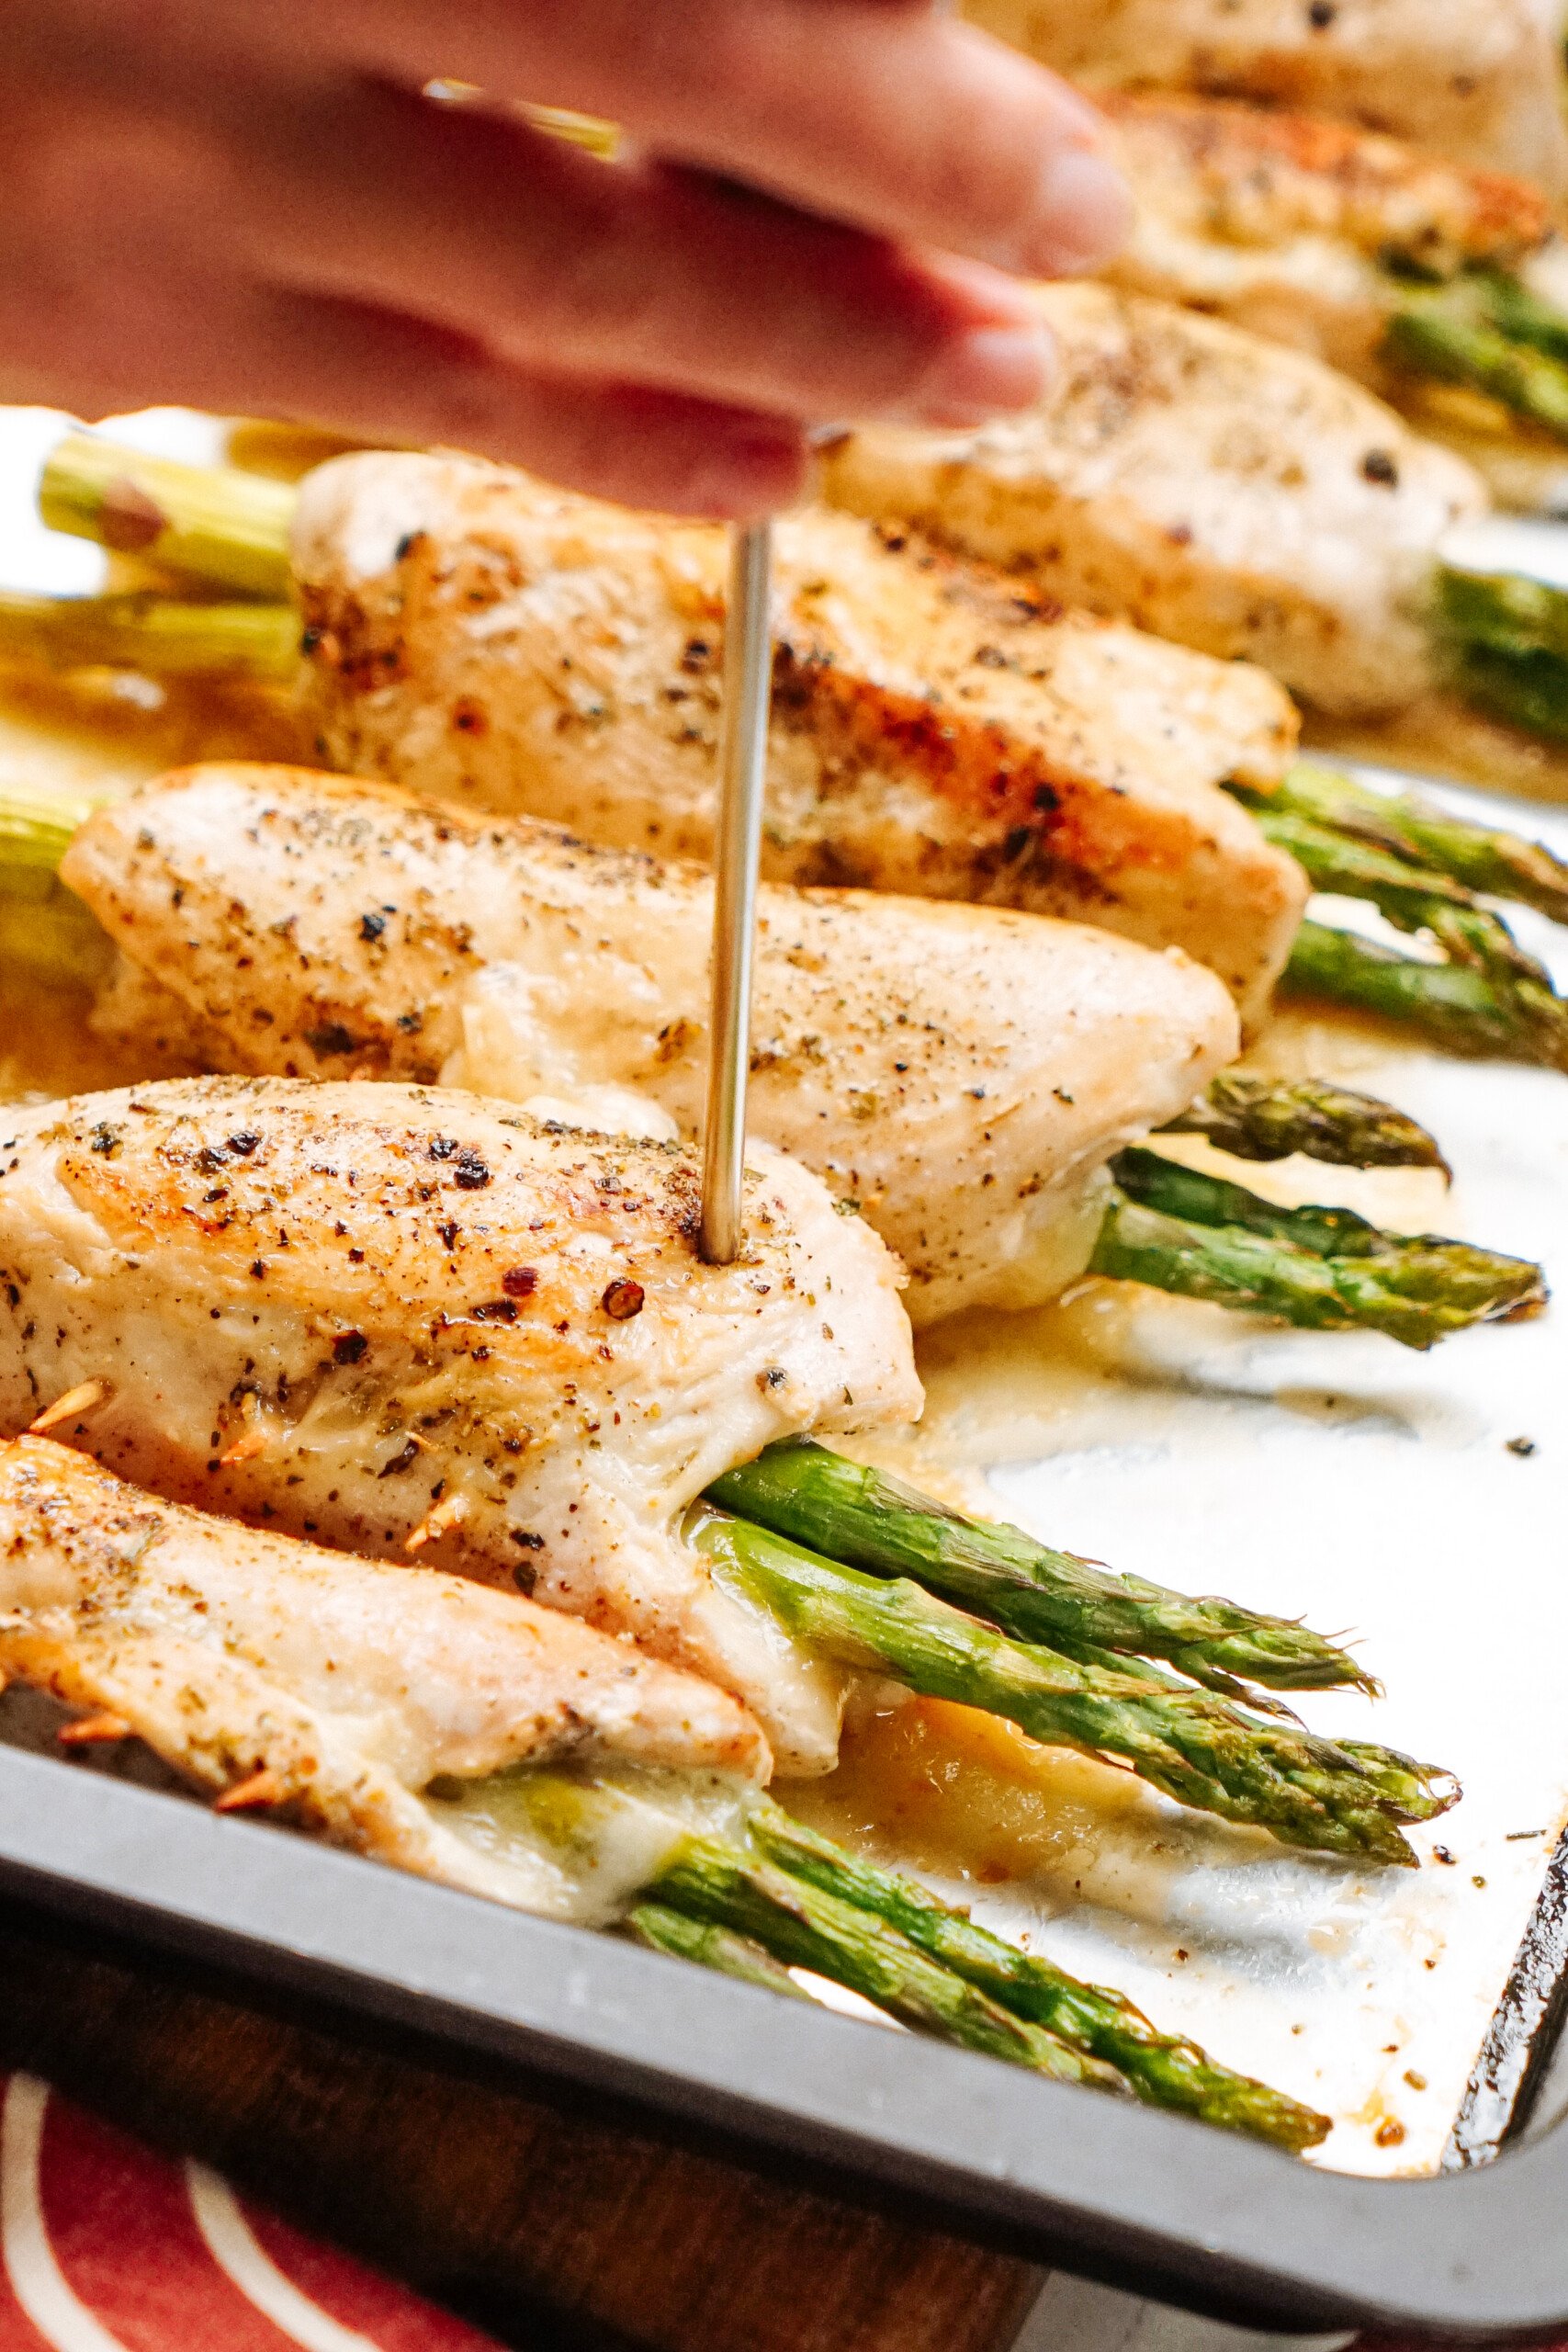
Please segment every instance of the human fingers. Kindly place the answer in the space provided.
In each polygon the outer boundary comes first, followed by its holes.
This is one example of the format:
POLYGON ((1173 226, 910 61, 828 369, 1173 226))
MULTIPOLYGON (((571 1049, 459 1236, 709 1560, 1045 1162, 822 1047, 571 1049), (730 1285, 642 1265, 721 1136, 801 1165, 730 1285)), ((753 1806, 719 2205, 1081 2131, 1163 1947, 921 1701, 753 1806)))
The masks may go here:
POLYGON ((778 417, 628 384, 576 379, 512 366, 470 339, 417 319, 341 300, 182 275, 178 281, 142 280, 132 317, 116 321, 117 333, 93 334, 88 322, 99 308, 88 298, 76 330, 62 339, 17 332, 0 356, 0 399, 62 408, 90 418, 143 406, 150 397, 223 413, 245 413, 320 424, 367 441, 459 447, 517 464, 565 487, 626 505, 719 520, 753 518, 790 503, 804 489, 808 453, 799 426, 778 417))
POLYGON ((929 259, 706 175, 646 162, 611 167, 496 113, 439 105, 392 85, 331 80, 302 88, 291 82, 249 107, 228 159, 232 183, 218 234, 239 237, 254 264, 315 288, 438 320, 490 344, 516 364, 558 374, 621 379, 811 420, 888 416, 935 425, 967 426, 1039 398, 1048 365, 1045 331, 1022 289, 985 266, 929 259))
POLYGON ((95 0, 52 0, 46 19, 91 17, 93 69, 111 78, 133 62, 145 80, 158 26, 165 28, 156 74, 170 89, 187 83, 211 106, 238 77, 212 74, 210 51, 225 41, 283 70, 359 71, 419 87, 436 76, 460 77, 501 98, 532 100, 612 117, 654 153, 695 164, 903 243, 959 252, 1029 275, 1053 275, 1097 266, 1117 248, 1131 222, 1124 184, 1101 150, 1099 117, 1059 78, 966 25, 941 18, 915 0, 276 0, 263 12, 245 0, 210 0, 195 42, 175 38, 186 23, 179 6, 130 12, 138 46, 128 51, 127 16, 95 0))
POLYGON ((751 518, 789 504, 804 489, 808 452, 799 426, 781 417, 626 382, 600 381, 513 366, 468 338, 373 306, 274 288, 256 306, 255 326, 227 403, 208 396, 199 405, 234 408, 243 387, 270 413, 328 422, 369 439, 456 446, 514 462, 564 487, 627 505, 717 519, 751 518))
MULTIPOLYGON (((905 242, 958 251, 1028 276, 1051 277, 1095 268, 1112 257, 1131 232, 1131 196, 1107 148, 1099 113, 1063 80, 969 26, 937 16, 929 6, 865 0, 694 0, 658 15, 657 34, 636 46, 566 59, 585 110, 604 110, 657 146, 905 242)), ((617 33, 629 36, 636 0, 586 0, 574 30, 581 42, 589 15, 609 11, 617 33)))

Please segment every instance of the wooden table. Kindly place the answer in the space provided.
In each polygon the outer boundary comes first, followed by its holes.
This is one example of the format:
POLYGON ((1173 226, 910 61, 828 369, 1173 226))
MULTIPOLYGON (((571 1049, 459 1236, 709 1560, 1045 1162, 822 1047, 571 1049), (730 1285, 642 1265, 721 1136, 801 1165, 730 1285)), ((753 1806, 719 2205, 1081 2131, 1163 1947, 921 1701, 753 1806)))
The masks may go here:
POLYGON ((1029 2266, 963 2242, 909 2208, 829 2188, 786 2159, 760 2159, 623 2104, 456 2053, 442 2045, 63 1925, 15 1903, 0 1905, 0 2067, 27 2067, 167 2153, 199 2156, 291 2220, 327 2236, 531 2352, 1005 2352, 1039 2282, 1029 2266))

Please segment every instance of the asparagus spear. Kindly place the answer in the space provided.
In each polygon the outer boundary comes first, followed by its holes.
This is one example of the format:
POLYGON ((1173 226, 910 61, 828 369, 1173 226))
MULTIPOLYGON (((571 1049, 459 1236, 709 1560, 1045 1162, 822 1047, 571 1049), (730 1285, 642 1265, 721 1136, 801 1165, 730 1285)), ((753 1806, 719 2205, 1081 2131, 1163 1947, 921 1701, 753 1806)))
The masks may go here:
POLYGON ((1130 1149, 1111 1163, 1118 1188, 1092 1259, 1092 1271, 1208 1299, 1278 1315, 1306 1329, 1374 1328, 1418 1349, 1477 1321, 1516 1317, 1538 1311, 1548 1295, 1540 1266, 1438 1237, 1389 1234, 1347 1209, 1317 1207, 1280 1209, 1247 1191, 1145 1150, 1130 1149))
POLYGON ((1218 1074, 1204 1095, 1162 1132, 1200 1134, 1231 1156, 1254 1162, 1274 1162, 1299 1153, 1323 1163, 1359 1168, 1387 1167, 1434 1168, 1447 1176, 1451 1173, 1434 1137, 1412 1119, 1383 1102, 1317 1080, 1273 1083, 1230 1069, 1218 1074))
POLYGON ((1502 271, 1479 269, 1470 273, 1470 283, 1480 297, 1490 322, 1513 341, 1537 348, 1561 359, 1568 360, 1568 316, 1551 301, 1540 296, 1517 277, 1502 271))
POLYGON ((1551 741, 1568 741, 1568 660, 1544 650, 1514 654, 1488 646, 1461 647, 1455 655, 1455 683, 1466 699, 1479 709, 1509 725, 1551 741))
POLYGON ((1438 570, 1434 626, 1450 646, 1457 684, 1470 698, 1512 723, 1551 738, 1568 739, 1568 592, 1519 575, 1483 573, 1443 564, 1438 570))
POLYGON ((1416 1028, 1450 1051, 1470 1057, 1498 1056, 1562 1067, 1553 1045, 1512 991, 1476 971, 1459 965, 1421 961, 1351 933, 1309 920, 1300 925, 1283 980, 1288 993, 1320 996, 1416 1028))
POLYGON ((1004 1716, 1041 1742, 1125 1759, 1141 1777, 1178 1801, 1233 1821, 1268 1829, 1285 1843, 1372 1861, 1413 1865, 1415 1858, 1397 1825, 1434 1817, 1457 1793, 1435 1770, 1381 1748, 1358 1754, 1289 1726, 1251 1717, 1211 1693, 1078 1663, 1043 1646, 1014 1642, 905 1579, 885 1580, 827 1562, 756 1524, 707 1511, 694 1521, 691 1536, 716 1571, 769 1610, 795 1635, 851 1667, 889 1676, 916 1690, 1004 1716))
MULTIPOLYGON (((1249 806, 1288 812, 1385 849, 1428 872, 1442 876, 1469 890, 1529 904, 1558 922, 1568 922, 1568 866, 1543 845, 1461 819, 1416 793, 1377 791, 1341 771, 1302 760, 1292 768, 1277 789, 1269 795, 1232 788, 1249 806)), ((1505 578, 1500 589, 1528 594, 1540 583, 1505 578)), ((1462 595, 1466 575, 1450 573, 1456 595, 1462 595)), ((1568 656, 1568 621, 1565 617, 1563 652, 1568 656)))
POLYGON ((1444 563, 1439 569, 1437 588, 1438 623, 1447 634, 1463 644, 1487 647, 1509 655, 1546 654, 1568 661, 1568 592, 1521 574, 1484 572, 1444 563))
POLYGON ((850 1855, 761 1797, 750 1796, 736 1826, 695 1828, 652 1792, 630 1792, 612 1779, 583 1780, 532 1767, 508 1778, 532 1831, 580 1870, 604 1853, 644 1852, 647 1882, 632 1898, 624 1925, 643 1942, 766 1988, 802 1997, 788 1971, 800 1968, 848 1987, 914 2029, 1061 2079, 1135 2096, 1299 2151, 1323 2137, 1327 2120, 1214 2062, 1193 2043, 1159 2034, 1130 2002, 1014 1951, 908 1882, 850 1855))
POLYGON ((1406 932, 1428 931, 1451 958, 1510 985, 1527 981, 1544 992, 1559 1021, 1568 1021, 1568 1007, 1558 1007, 1545 967, 1520 947, 1500 918, 1478 905, 1471 892, 1445 876, 1425 870, 1363 839, 1267 804, 1256 811, 1260 827, 1270 840, 1295 857, 1319 891, 1359 897, 1375 905, 1387 920, 1406 932))
POLYGON ((718 1480, 707 1490, 711 1501, 839 1564, 883 1577, 908 1577, 990 1620, 1021 1639, 1061 1648, 1167 1659, 1195 1681, 1227 1689, 1236 1677, 1291 1690, 1354 1687, 1374 1693, 1379 1686, 1345 1652, 1299 1623, 1259 1614, 1218 1597, 1192 1599, 1043 1545, 1015 1527, 967 1520, 878 1470, 854 1463, 806 1439, 787 1439, 718 1480))
POLYGON ((60 669, 96 665, 140 670, 152 676, 212 675, 286 682, 299 667, 299 622, 291 606, 254 603, 186 604, 147 593, 76 597, 51 597, 0 591, 0 659, 42 662, 60 669))
MULTIPOLYGON (((1453 965, 1481 975, 1504 1012, 1513 1052, 1562 1068, 1568 1068, 1568 1004, 1558 995, 1547 969, 1520 947, 1503 920, 1477 903, 1470 890, 1446 875, 1427 870, 1361 836, 1267 802, 1256 809, 1258 823, 1269 839, 1296 857, 1318 889, 1364 898, 1402 930, 1430 933, 1453 965)), ((1329 981, 1323 992, 1339 993, 1329 981)))
POLYGON ((1232 1227, 1209 1229, 1121 1198, 1113 1199, 1100 1235, 1090 1270, 1107 1278, 1128 1281, 1236 1310, 1276 1317, 1302 1329, 1330 1330, 1372 1329, 1418 1351, 1482 1317, 1467 1304, 1450 1310, 1440 1301, 1424 1302, 1403 1297, 1383 1279, 1382 1270, 1360 1261, 1330 1260, 1232 1227))
POLYGON ((61 984, 92 983, 107 967, 111 949, 106 935, 83 902, 59 880, 57 868, 67 843, 94 804, 88 799, 8 794, 0 797, 0 970, 25 970, 36 978, 61 984))
POLYGON ((254 596, 287 602, 293 587, 288 538, 297 497, 293 487, 231 469, 199 467, 152 458, 89 435, 70 435, 54 448, 42 471, 39 510, 45 526, 137 556, 164 570, 254 596))
POLYGON ((909 2026, 973 2050, 1022 2065, 1056 2080, 1088 2084, 1125 2094, 1130 2086, 1117 2069, 1019 2015, 920 1949, 886 1921, 721 1838, 693 1836, 682 1840, 659 1868, 649 1888, 660 1905, 756 1943, 785 1968, 802 1967, 848 1987, 909 2026))
POLYGON ((626 1925, 637 1939, 651 1949, 690 1960, 715 1971, 805 2002, 812 1997, 797 1984, 787 1968, 757 1941, 727 1928, 716 1927, 658 1903, 641 1903, 628 1915, 626 1925))
POLYGON ((1382 348, 1395 368, 1479 390, 1560 439, 1568 439, 1568 368, 1542 349, 1517 340, 1486 316, 1483 306, 1468 299, 1468 281, 1459 280, 1443 287, 1409 294, 1389 321, 1382 348))
POLYGON ((1291 1208, 1270 1203, 1246 1188, 1142 1147, 1127 1147, 1111 1163, 1116 1182, 1131 1198, 1170 1216, 1209 1227, 1242 1227, 1325 1258, 1374 1260, 1390 1267, 1389 1280, 1396 1280, 1412 1246, 1452 1253, 1452 1279, 1462 1283, 1467 1301, 1490 1296, 1498 1285, 1526 1290, 1540 1280, 1540 1269, 1533 1264, 1436 1237, 1409 1237, 1386 1231, 1348 1208, 1315 1204, 1291 1208))
POLYGON ((750 1817, 751 1837, 771 1860, 795 1876, 886 1921, 915 1945, 1016 2014, 1057 2034, 1063 2041, 1117 2068, 1137 2096, 1150 2105, 1191 2114, 1298 2152, 1325 2137, 1328 2120, 1261 2083, 1217 2064, 1199 2046, 1181 2037, 1161 2034, 1130 2001, 1112 1990, 1082 1983, 1042 1958, 1027 1954, 984 1928, 919 1884, 846 1852, 767 1800, 750 1817))

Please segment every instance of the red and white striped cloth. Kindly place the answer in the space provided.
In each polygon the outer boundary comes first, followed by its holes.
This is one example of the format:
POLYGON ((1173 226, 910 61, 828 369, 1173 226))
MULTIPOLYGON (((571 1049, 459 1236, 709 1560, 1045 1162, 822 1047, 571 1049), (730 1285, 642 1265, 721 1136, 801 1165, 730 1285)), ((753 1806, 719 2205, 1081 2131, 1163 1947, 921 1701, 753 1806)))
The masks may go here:
POLYGON ((493 2340, 242 2199, 220 2177, 197 2165, 167 2161, 77 2109, 31 2075, 13 2075, 0 2082, 0 2352, 498 2352, 493 2340))

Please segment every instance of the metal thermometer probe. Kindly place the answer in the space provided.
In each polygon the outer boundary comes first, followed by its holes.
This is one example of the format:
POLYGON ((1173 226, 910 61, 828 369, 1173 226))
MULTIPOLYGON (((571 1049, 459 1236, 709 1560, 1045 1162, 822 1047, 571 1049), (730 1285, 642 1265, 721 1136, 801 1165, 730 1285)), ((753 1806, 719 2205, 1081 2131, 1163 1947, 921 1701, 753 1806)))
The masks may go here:
POLYGON ((708 1263, 729 1264, 739 1255, 743 1240, 743 1180, 756 910, 772 681, 772 524, 763 520, 731 532, 720 745, 720 797, 715 843, 715 895, 709 1069, 705 1130, 700 1249, 708 1263))
MULTIPOLYGON (((753 949, 772 671, 771 588, 772 525, 764 521, 731 530, 720 752, 720 797, 715 844, 715 896, 709 1073, 705 1127, 700 1249, 705 1261, 733 1263, 743 1245, 744 1141, 749 1073, 753 949)), ((557 108, 529 106, 524 109, 535 128, 614 161, 621 146, 615 124, 557 108)), ((442 85, 445 94, 476 96, 467 85, 442 85)))
MULTIPOLYGON (((715 902, 708 1088, 705 1111, 700 1250, 707 1263, 731 1264, 743 1246, 743 1178, 756 911, 772 678, 772 525, 767 521, 734 528, 731 533, 720 758, 721 791, 715 850, 715 902)), ((931 0, 933 15, 953 14, 953 0, 931 0)), ((831 428, 818 427, 812 439, 821 440, 831 428)))

